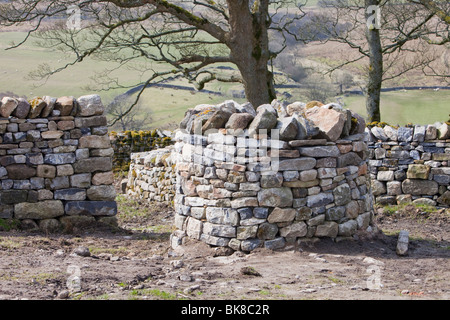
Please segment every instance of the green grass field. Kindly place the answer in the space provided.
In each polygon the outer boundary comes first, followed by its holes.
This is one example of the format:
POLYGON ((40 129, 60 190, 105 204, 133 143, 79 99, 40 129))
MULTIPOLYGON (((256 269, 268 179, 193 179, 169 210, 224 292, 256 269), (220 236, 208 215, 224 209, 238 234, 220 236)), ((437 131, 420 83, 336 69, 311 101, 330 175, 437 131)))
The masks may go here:
MULTIPOLYGON (((438 91, 430 90, 412 90, 408 91, 383 92, 381 102, 381 121, 394 125, 404 125, 408 123, 419 124, 432 124, 436 122, 443 122, 449 120, 450 108, 450 90, 442 90, 438 91)), ((367 114, 365 108, 365 98, 362 96, 351 96, 344 99, 345 107, 355 111, 365 117, 367 114)))
MULTIPOLYGON (((48 95, 56 97, 67 95, 78 97, 82 95, 94 93, 84 88, 95 81, 95 75, 103 70, 115 66, 111 63, 88 59, 53 76, 45 82, 37 86, 35 81, 27 79, 28 74, 44 62, 53 65, 60 65, 71 60, 58 51, 40 48, 31 40, 19 48, 7 51, 3 50, 13 42, 18 43, 26 34, 22 32, 0 32, 0 92, 12 92, 30 99, 36 96, 48 95)), ((407 123, 430 124, 439 121, 447 121, 450 110, 450 90, 435 91, 431 90, 383 93, 381 111, 383 121, 394 125, 398 124, 403 125, 407 123)), ((202 92, 192 92, 183 90, 152 88, 146 90, 142 96, 142 112, 151 113, 151 121, 143 129, 162 127, 169 123, 177 123, 183 118, 185 111, 189 108, 199 104, 216 104, 232 98, 230 89, 243 89, 230 84, 212 83, 207 85, 206 89, 223 92, 224 96, 212 95, 202 92)), ((129 69, 121 69, 115 73, 121 83, 130 85, 139 81, 140 71, 129 69)), ((345 106, 365 116, 365 102, 363 96, 351 96, 344 98, 345 106)), ((125 89, 98 92, 105 104, 109 103, 115 96, 125 93, 125 89)), ((186 81, 177 80, 176 84, 189 85, 186 81)), ((235 98, 239 103, 244 101, 235 98)))

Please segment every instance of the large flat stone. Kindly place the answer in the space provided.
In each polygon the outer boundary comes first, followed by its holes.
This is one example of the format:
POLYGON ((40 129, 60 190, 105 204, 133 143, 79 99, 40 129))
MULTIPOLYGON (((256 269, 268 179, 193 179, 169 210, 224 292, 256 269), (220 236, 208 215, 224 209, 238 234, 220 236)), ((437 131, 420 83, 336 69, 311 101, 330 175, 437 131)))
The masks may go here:
POLYGON ((68 200, 72 201, 81 200, 85 200, 86 198, 86 189, 72 188, 68 189, 65 189, 55 190, 54 195, 54 199, 59 200, 68 200))
POLYGON ((288 222, 292 222, 293 221, 295 217, 297 212, 295 209, 291 208, 275 208, 268 217, 267 221, 270 223, 288 222))
POLYGON ((35 203, 19 203, 14 206, 14 214, 16 219, 48 219, 58 217, 64 215, 64 207, 62 201, 58 200, 48 200, 35 203))
POLYGON ((258 197, 259 206, 272 207, 290 207, 293 201, 293 197, 291 189, 286 187, 279 188, 273 188, 263 189, 258 192, 258 197))
POLYGON ((30 167, 24 164, 14 164, 6 167, 6 169, 8 173, 8 178, 14 180, 21 180, 28 179, 32 177, 36 176, 36 169, 32 167, 30 167))
POLYGON ((402 189, 404 194, 419 195, 434 195, 438 193, 439 184, 435 181, 429 180, 423 180, 407 179, 402 182, 402 189))
POLYGON ((111 147, 111 145, 110 140, 108 135, 102 136, 90 135, 92 136, 84 136, 80 138, 78 148, 100 149, 106 149, 111 147))
POLYGON ((103 172, 111 171, 112 169, 112 159, 108 157, 92 157, 94 158, 82 159, 73 164, 75 173, 90 173, 98 171, 103 172))
POLYGON ((339 147, 335 146, 316 146, 314 147, 303 147, 299 148, 300 153, 302 156, 315 157, 336 157, 340 155, 339 147))
POLYGON ((291 159, 279 161, 278 170, 280 171, 284 171, 288 170, 290 171, 294 170, 295 171, 299 171, 308 170, 314 168, 316 164, 316 159, 311 157, 307 157, 305 158, 291 159))
POLYGON ((117 214, 117 203, 114 201, 68 201, 65 205, 65 211, 67 215, 76 215, 97 216, 113 216, 117 214))

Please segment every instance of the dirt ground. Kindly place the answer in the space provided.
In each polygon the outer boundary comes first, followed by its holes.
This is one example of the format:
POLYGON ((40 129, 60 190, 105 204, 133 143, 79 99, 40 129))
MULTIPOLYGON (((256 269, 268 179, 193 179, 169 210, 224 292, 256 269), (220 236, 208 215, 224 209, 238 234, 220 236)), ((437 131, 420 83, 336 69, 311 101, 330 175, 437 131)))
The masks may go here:
POLYGON ((155 300, 159 299, 216 300, 325 300, 368 300, 419 299, 446 300, 450 298, 449 283, 450 275, 449 210, 424 211, 411 206, 394 213, 378 208, 376 216, 376 224, 380 231, 374 236, 360 235, 358 240, 335 242, 326 239, 276 252, 260 248, 249 254, 237 252, 227 256, 225 251, 192 241, 177 250, 172 250, 169 245, 169 238, 172 228, 173 211, 170 207, 141 204, 122 199, 119 203, 119 228, 113 230, 99 226, 92 230, 73 230, 71 234, 46 235, 39 233, 28 234, 18 230, 0 232, 0 300, 51 300, 55 299, 84 300, 155 300), (408 256, 398 256, 395 252, 399 230, 408 230, 410 235, 408 256), (138 214, 130 215, 134 208, 138 214))

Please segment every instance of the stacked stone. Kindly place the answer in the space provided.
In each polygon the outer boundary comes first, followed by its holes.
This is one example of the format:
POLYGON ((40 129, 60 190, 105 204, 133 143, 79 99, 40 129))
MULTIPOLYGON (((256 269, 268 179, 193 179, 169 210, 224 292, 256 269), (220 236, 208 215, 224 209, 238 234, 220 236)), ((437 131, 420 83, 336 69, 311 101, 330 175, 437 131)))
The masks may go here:
POLYGON ((448 123, 438 123, 431 125, 404 127, 394 128, 390 126, 366 128, 370 137, 369 146, 369 169, 372 180, 372 191, 377 203, 384 205, 389 204, 415 203, 446 207, 450 207, 450 127, 448 123))
POLYGON ((28 102, 24 99, 3 98, 0 105, 0 218, 21 220, 22 225, 47 231, 54 231, 80 224, 91 224, 98 220, 106 221, 117 214, 111 157, 113 153, 109 138, 106 118, 103 114, 104 108, 99 95, 89 95, 76 99, 72 97, 53 98, 49 97, 36 98, 28 102))
POLYGON ((131 155, 134 153, 139 153, 161 148, 168 146, 172 144, 171 136, 172 131, 155 129, 148 131, 135 131, 113 132, 110 133, 110 137, 112 148, 114 149, 113 162, 114 171, 128 171, 131 161, 131 155))
POLYGON ((325 237, 340 239, 354 236, 358 230, 366 230, 370 227, 372 216, 372 199, 370 193, 366 158, 368 150, 365 142, 364 121, 361 117, 334 104, 309 106, 301 103, 287 105, 276 101, 255 109, 249 104, 239 105, 231 100, 219 106, 208 106, 202 105, 188 111, 176 135, 175 154, 177 158, 177 191, 175 199, 175 225, 177 229, 171 236, 172 246, 181 245, 186 236, 203 241, 214 246, 227 246, 235 250, 251 251, 258 247, 279 249, 289 244, 325 237))
POLYGON ((128 196, 151 202, 153 201, 171 204, 175 196, 176 175, 175 170, 174 156, 172 155, 173 147, 166 147, 166 148, 154 150, 149 152, 135 153, 131 154, 131 160, 127 182, 126 193, 128 196))

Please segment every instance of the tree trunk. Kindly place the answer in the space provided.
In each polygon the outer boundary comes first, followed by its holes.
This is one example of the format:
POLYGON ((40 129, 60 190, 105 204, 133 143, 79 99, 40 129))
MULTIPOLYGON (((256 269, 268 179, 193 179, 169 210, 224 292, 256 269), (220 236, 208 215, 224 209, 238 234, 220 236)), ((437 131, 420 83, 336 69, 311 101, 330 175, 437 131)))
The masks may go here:
POLYGON ((268 0, 262 0, 258 1, 259 6, 253 9, 249 8, 249 0, 228 0, 230 22, 229 20, 231 30, 228 45, 230 49, 230 56, 232 60, 238 68, 242 77, 245 90, 246 98, 255 108, 263 104, 270 103, 276 96, 273 80, 273 75, 268 68, 268 64, 270 57, 268 33, 267 31, 269 23, 267 20, 268 14, 268 0))
MULTIPOLYGON (((366 108, 368 116, 368 122, 381 121, 380 110, 381 89, 383 72, 383 59, 382 48, 379 29, 374 27, 370 28, 368 26, 366 34, 369 50, 369 56, 370 60, 368 78, 366 104, 366 108)), ((380 4, 378 0, 366 0, 366 8, 371 6, 380 4)), ((366 10, 366 19, 369 19, 373 13, 367 12, 366 10)))

